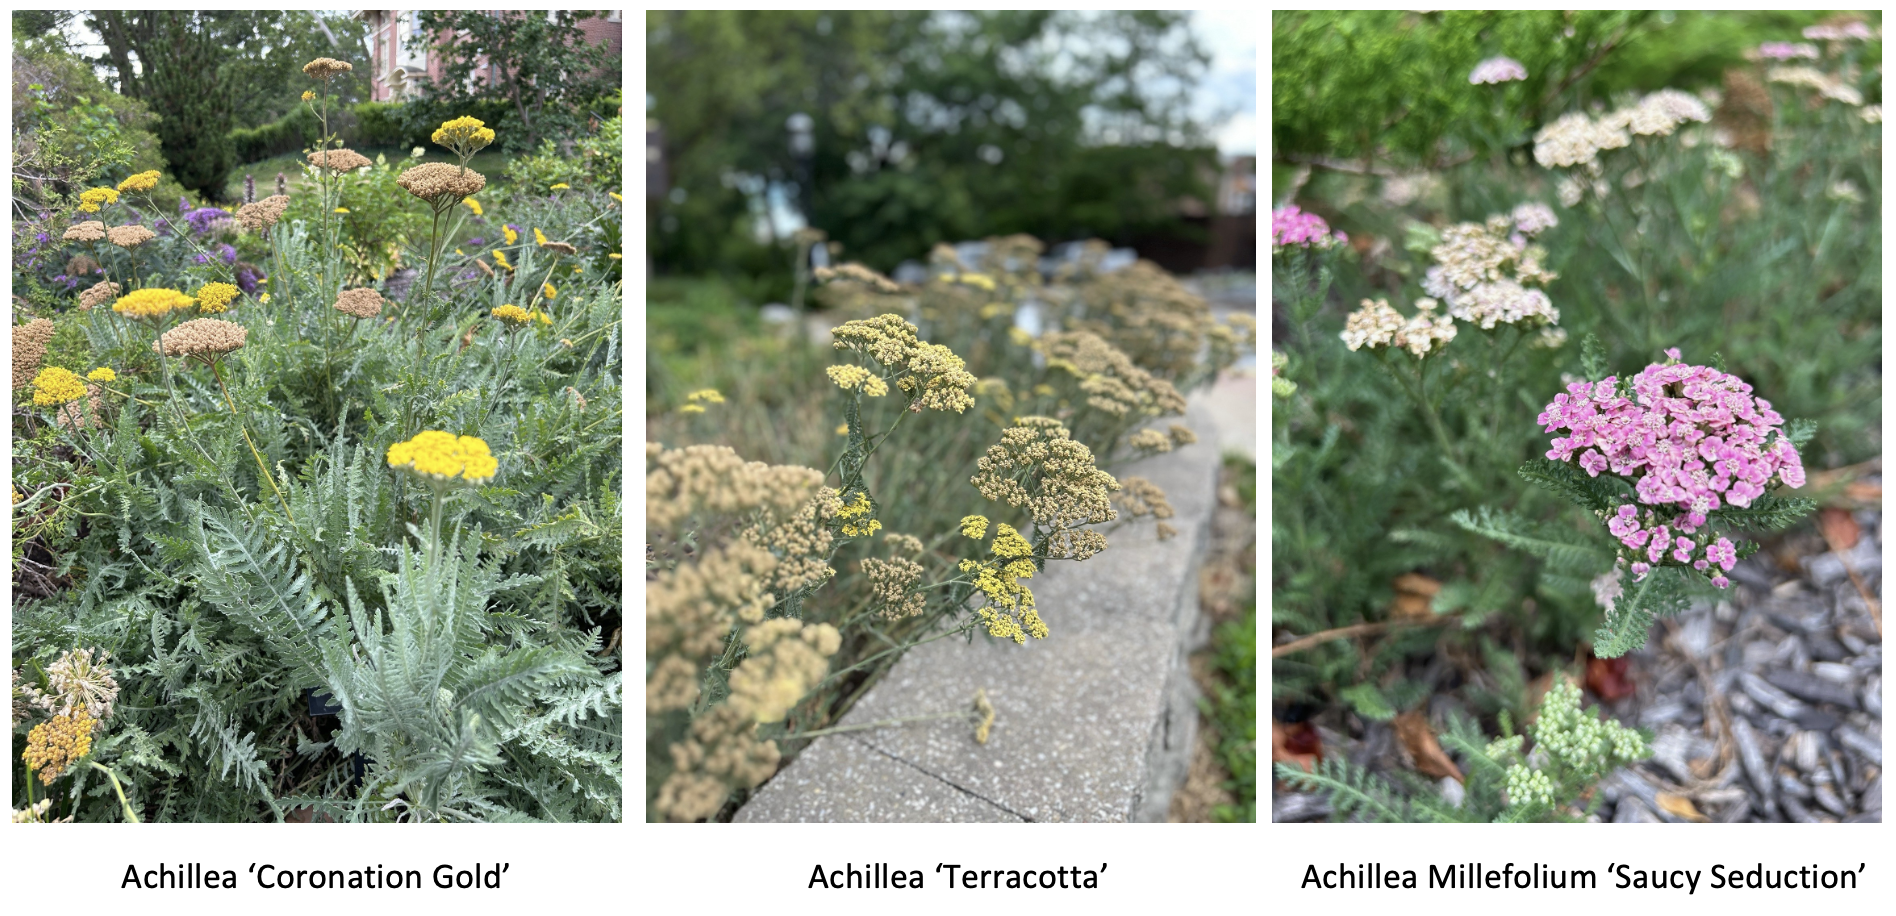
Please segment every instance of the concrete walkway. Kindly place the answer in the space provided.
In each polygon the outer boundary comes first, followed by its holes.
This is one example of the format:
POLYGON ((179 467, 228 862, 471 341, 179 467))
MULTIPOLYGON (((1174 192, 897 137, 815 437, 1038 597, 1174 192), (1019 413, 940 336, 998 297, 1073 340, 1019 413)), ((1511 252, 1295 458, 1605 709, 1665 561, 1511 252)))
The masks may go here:
POLYGON ((1194 446, 1114 469, 1116 477, 1143 476, 1164 489, 1177 514, 1170 522, 1180 534, 1158 542, 1151 519, 1107 532, 1109 550, 1084 563, 1058 562, 1031 583, 1051 635, 1022 647, 977 636, 971 645, 949 638, 911 649, 838 724, 843 726, 970 709, 976 690, 984 688, 997 713, 989 743, 977 744, 967 721, 945 720, 819 737, 794 762, 761 788, 735 818, 747 822, 1164 821, 1171 795, 1186 776, 1196 723, 1195 693, 1184 659, 1204 637, 1197 605, 1197 569, 1215 502, 1219 437, 1207 405, 1195 398, 1186 420, 1200 438, 1194 446))

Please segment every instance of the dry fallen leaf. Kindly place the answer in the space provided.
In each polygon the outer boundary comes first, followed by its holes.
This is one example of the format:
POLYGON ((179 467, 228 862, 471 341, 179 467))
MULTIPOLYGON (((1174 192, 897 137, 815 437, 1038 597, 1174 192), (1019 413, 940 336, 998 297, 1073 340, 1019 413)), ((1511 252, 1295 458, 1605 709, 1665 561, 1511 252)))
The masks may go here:
POLYGON ((1634 693, 1636 687, 1629 675, 1629 658, 1602 659, 1589 656, 1586 667, 1585 689, 1607 702, 1615 701, 1634 693))
POLYGON ((1457 766, 1442 749, 1424 714, 1419 710, 1412 710, 1397 716, 1393 723, 1399 741, 1412 758, 1418 771, 1432 778, 1450 777, 1459 782, 1463 780, 1463 775, 1457 766))
POLYGON ((1694 822, 1703 823, 1709 819, 1698 811, 1692 801, 1685 796, 1664 792, 1660 792, 1656 794, 1656 802, 1664 811, 1678 817, 1694 822))
POLYGON ((1840 552, 1848 550, 1855 546, 1860 537, 1860 527, 1850 512, 1840 508, 1825 508, 1820 511, 1818 518, 1818 528, 1832 550, 1840 552))
POLYGON ((1322 738, 1310 722, 1285 723, 1272 719, 1272 763, 1289 763, 1300 767, 1309 772, 1314 772, 1316 763, 1322 759, 1322 738))
POLYGON ((1443 585, 1438 580, 1416 573, 1405 573, 1395 578, 1392 583, 1397 593, 1391 610, 1393 618, 1405 620, 1425 620, 1433 616, 1432 601, 1443 585))

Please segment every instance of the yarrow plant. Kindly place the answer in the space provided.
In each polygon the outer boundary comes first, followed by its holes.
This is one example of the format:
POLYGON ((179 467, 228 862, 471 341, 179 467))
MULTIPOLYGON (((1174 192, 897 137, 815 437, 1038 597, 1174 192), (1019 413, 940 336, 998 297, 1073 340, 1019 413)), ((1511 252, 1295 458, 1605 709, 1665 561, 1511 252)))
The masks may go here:
MULTIPOLYGON (((1809 499, 1777 496, 1775 489, 1803 487, 1806 479, 1797 449, 1815 433, 1814 423, 1787 423, 1742 380, 1715 367, 1684 364, 1677 349, 1667 350, 1668 362, 1653 364, 1629 379, 1607 374, 1598 342, 1589 337, 1586 349, 1588 380, 1573 381, 1536 419, 1546 433, 1556 433, 1544 458, 1521 467, 1522 476, 1561 495, 1597 516, 1615 541, 1614 562, 1620 584, 1606 607, 1605 622, 1595 637, 1595 654, 1608 659, 1642 646, 1653 617, 1680 610, 1681 576, 1696 577, 1722 590, 1735 563, 1758 548, 1737 534, 1738 530, 1785 528, 1815 508, 1809 499)), ((1484 512, 1480 522, 1461 516, 1465 527, 1547 555, 1554 549, 1514 528, 1502 517, 1484 512)))

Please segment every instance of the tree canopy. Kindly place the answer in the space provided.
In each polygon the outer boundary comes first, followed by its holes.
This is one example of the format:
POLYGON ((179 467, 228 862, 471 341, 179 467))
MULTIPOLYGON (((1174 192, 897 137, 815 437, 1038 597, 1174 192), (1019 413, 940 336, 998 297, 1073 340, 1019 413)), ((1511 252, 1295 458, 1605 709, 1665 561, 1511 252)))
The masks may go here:
POLYGON ((657 11, 647 13, 648 115, 660 123, 670 188, 665 198, 652 202, 651 254, 660 269, 694 271, 754 264, 761 258, 753 228, 766 199, 779 199, 844 246, 843 256, 886 268, 941 241, 1023 231, 1050 238, 1122 237, 1174 219, 1180 197, 1209 195, 1203 181, 1216 156, 1188 111, 1188 96, 1209 60, 1175 12, 1145 12, 657 11))

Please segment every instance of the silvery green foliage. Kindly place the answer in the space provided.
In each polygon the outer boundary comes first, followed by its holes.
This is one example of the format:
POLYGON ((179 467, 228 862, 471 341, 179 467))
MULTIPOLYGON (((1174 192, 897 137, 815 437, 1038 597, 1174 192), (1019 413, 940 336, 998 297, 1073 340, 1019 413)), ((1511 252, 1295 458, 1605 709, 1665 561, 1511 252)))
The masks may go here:
MULTIPOLYGON (((621 533, 621 288, 603 264, 561 262, 553 324, 505 335, 485 321, 491 291, 458 275, 441 283, 443 321, 355 330, 346 345, 328 294, 311 288, 315 241, 293 224, 279 224, 280 271, 270 304, 247 299, 233 315, 249 328, 249 343, 221 365, 241 426, 209 371, 173 366, 180 410, 174 411, 143 339, 100 310, 55 314, 85 352, 67 363, 116 366, 127 394, 105 426, 78 440, 15 419, 14 483, 47 512, 18 527, 12 661, 26 679, 74 645, 109 649, 122 691, 117 713, 96 736, 91 757, 119 773, 131 806, 144 821, 364 820, 622 820, 621 533), (386 466, 386 447, 426 428, 482 437, 502 463, 495 481, 450 496, 437 534, 429 525, 430 492, 386 466), (18 587, 22 558, 45 561, 53 588, 33 593, 18 587), (341 707, 339 714, 312 713, 311 693, 341 707), (245 429, 275 480, 264 479, 244 437, 245 429), (439 568, 424 560, 433 537, 441 537, 439 568)), ((54 784, 52 817, 120 821, 118 800, 101 773, 82 767, 54 784)), ((547 221, 596 218, 587 201, 547 221)), ((24 772, 16 758, 11 769, 17 798, 24 772)))

